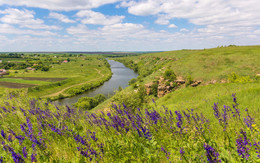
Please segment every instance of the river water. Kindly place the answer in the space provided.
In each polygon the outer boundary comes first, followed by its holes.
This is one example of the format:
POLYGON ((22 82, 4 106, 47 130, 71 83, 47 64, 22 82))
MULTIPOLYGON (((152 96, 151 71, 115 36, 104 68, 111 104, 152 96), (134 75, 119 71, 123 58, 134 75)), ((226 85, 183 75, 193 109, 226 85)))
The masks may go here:
POLYGON ((102 85, 96 88, 86 92, 82 94, 67 98, 56 101, 53 103, 60 105, 70 105, 77 102, 79 98, 84 97, 93 97, 98 94, 102 94, 106 96, 106 97, 111 96, 115 94, 115 90, 119 88, 119 86, 123 88, 127 87, 128 85, 129 80, 138 76, 139 75, 132 70, 124 66, 124 64, 117 62, 113 60, 108 60, 109 65, 110 63, 112 73, 113 73, 112 77, 102 85))

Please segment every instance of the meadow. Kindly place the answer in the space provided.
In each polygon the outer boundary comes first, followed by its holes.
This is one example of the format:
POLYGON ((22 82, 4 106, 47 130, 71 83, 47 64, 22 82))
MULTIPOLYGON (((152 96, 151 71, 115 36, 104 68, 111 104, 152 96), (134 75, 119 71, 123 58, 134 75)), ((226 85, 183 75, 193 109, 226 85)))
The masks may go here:
POLYGON ((29 99, 25 97, 21 94, 10 94, 4 98, 1 104, 0 120, 0 126, 1 134, 0 139, 2 148, 0 148, 0 162, 37 162, 260 162, 260 143, 259 126, 255 119, 255 113, 251 107, 245 108, 240 107, 239 99, 234 94, 229 98, 231 105, 221 105, 214 103, 208 108, 208 113, 199 112, 193 109, 180 108, 174 111, 170 108, 160 106, 154 101, 154 106, 149 109, 138 108, 135 110, 124 105, 113 105, 110 112, 101 112, 93 113, 79 109, 71 108, 68 106, 55 106, 48 102, 40 101, 36 99, 29 99))
MULTIPOLYGON (((92 56, 93 70, 98 69, 101 75, 90 78, 83 85, 79 80, 82 73, 70 70, 63 64, 54 66, 60 67, 55 69, 51 68, 48 72, 38 72, 41 77, 52 78, 59 73, 59 77, 65 79, 52 84, 47 83, 24 90, 17 89, 13 91, 8 90, 4 93, 0 102, 0 125, 1 135, 0 162, 139 162, 260 162, 260 76, 260 46, 248 46, 242 47, 230 46, 210 49, 196 50, 182 50, 112 58, 123 63, 139 74, 137 78, 128 82, 130 86, 125 89, 119 89, 114 96, 106 100, 101 94, 95 97, 85 97, 81 99, 73 106, 56 106, 49 101, 48 95, 57 95, 62 92, 63 97, 77 94, 103 82, 99 77, 105 80, 105 76, 110 73, 109 67, 104 61, 102 57, 95 60, 97 56, 92 56), (165 87, 172 89, 160 98, 158 92, 165 87), (147 86, 151 82, 151 90, 147 95, 147 86), (76 75, 66 76, 63 72, 70 72, 76 75), (178 80, 185 80, 184 84, 176 84, 178 80), (196 81, 201 81, 197 86, 191 86, 196 81), (44 97, 42 100, 34 97, 44 97)), ((25 73, 19 72, 14 80, 18 83, 33 76, 33 72, 25 73)), ((72 67, 82 66, 77 62, 70 61, 72 67)), ((86 70, 83 70, 85 74, 92 74, 86 70)), ((52 82, 47 80, 41 82, 52 82)))

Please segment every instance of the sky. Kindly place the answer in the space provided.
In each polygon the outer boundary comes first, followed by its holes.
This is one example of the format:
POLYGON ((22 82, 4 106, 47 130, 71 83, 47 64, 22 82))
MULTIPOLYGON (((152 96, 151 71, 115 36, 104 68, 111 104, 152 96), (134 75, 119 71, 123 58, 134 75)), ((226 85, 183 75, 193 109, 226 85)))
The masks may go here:
POLYGON ((183 49, 196 49, 211 48, 219 46, 236 45, 260 45, 260 0, 0 0, 0 52, 7 52, 62 51, 165 51, 183 49))

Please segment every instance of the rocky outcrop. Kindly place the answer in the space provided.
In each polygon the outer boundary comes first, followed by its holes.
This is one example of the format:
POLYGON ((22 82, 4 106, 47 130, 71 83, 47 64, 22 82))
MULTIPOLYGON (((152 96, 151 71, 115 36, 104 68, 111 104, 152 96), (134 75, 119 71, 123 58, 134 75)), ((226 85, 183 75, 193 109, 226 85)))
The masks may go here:
MULTIPOLYGON (((176 80, 172 82, 171 82, 168 80, 166 80, 162 77, 155 77, 156 80, 158 85, 157 90, 157 97, 160 97, 158 98, 165 96, 167 94, 171 93, 173 89, 178 89, 176 88, 180 87, 186 83, 187 82, 180 77, 176 80)), ((147 95, 151 95, 152 94, 152 90, 153 84, 157 84, 155 83, 152 82, 145 84, 146 93, 147 95)), ((201 84, 201 81, 193 81, 191 84, 192 87, 195 87, 201 84)))
POLYGON ((173 87, 171 86, 167 86, 163 84, 161 85, 159 85, 157 91, 157 95, 159 98, 165 96, 165 95, 170 93, 172 91, 173 87))
POLYGON ((157 97, 160 97, 158 98, 162 97, 171 92, 174 87, 173 86, 173 82, 170 82, 170 84, 169 84, 169 80, 166 80, 162 77, 160 77, 158 82, 157 97))
POLYGON ((192 81, 194 82, 190 85, 193 87, 195 87, 199 85, 200 83, 201 85, 201 81, 192 81))
POLYGON ((151 95, 152 93, 152 88, 153 82, 145 84, 146 93, 147 95, 151 95))
POLYGON ((173 81, 179 86, 183 84, 185 84, 185 80, 178 79, 178 80, 173 81))

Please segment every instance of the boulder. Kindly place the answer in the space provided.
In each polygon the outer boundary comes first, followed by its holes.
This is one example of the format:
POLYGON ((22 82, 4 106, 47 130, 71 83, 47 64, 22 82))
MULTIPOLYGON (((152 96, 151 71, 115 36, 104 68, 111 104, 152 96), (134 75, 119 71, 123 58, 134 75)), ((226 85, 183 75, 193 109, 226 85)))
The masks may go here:
POLYGON ((195 81, 190 85, 193 87, 194 87, 198 86, 201 82, 202 81, 195 81))
POLYGON ((178 87, 179 86, 183 84, 185 84, 185 80, 184 80, 178 79, 180 80, 176 80, 173 82, 177 83, 178 87))

